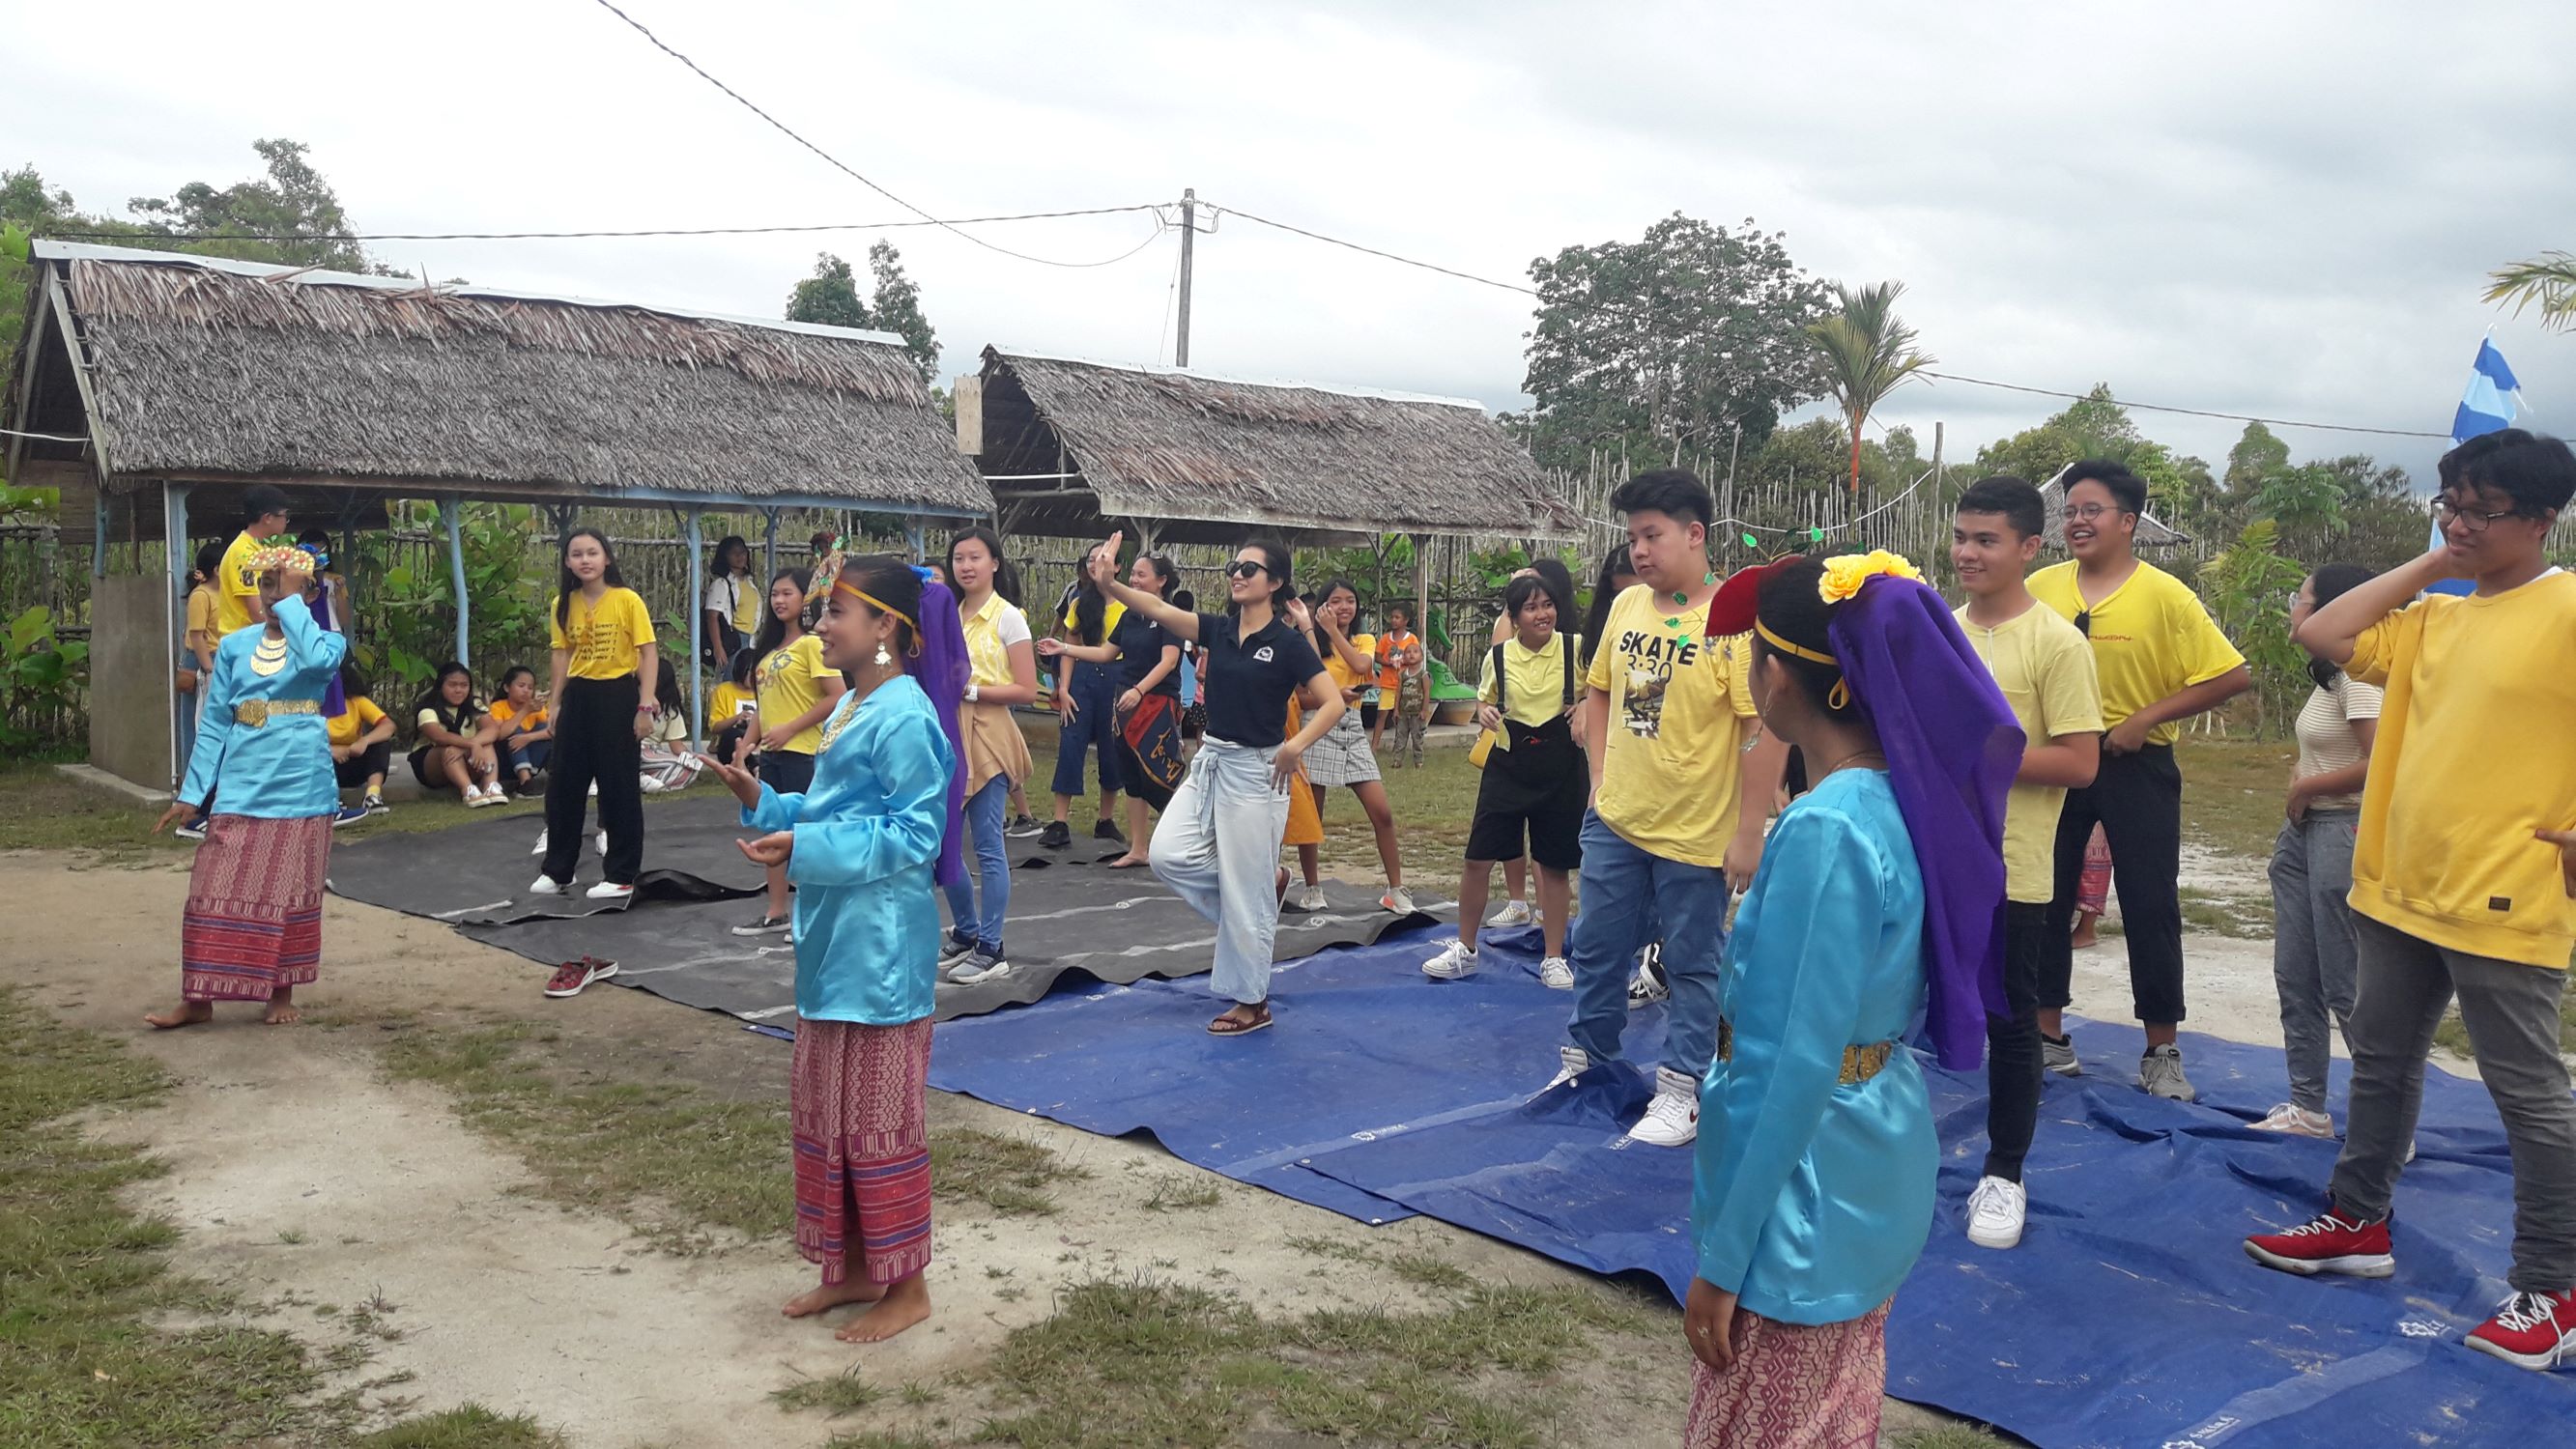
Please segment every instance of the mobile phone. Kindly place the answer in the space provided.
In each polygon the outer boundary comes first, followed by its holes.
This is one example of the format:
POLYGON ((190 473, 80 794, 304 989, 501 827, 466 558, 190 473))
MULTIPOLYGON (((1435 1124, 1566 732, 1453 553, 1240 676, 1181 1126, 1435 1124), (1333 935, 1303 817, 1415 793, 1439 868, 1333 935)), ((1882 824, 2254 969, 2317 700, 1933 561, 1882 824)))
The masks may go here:
POLYGON ((738 701, 736 711, 737 716, 753 715, 757 710, 757 698, 738 701))

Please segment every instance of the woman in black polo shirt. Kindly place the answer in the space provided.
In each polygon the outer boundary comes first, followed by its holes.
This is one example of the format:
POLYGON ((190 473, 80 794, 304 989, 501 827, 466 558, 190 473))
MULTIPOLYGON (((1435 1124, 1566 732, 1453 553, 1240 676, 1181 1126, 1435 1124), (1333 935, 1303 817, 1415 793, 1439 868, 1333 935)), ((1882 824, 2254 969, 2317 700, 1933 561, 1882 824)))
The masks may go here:
POLYGON ((1284 602, 1293 595, 1288 551, 1261 540, 1241 548, 1228 573, 1228 608, 1223 614, 1192 614, 1115 579, 1119 535, 1086 561, 1104 593, 1183 640, 1195 642, 1206 657, 1207 735, 1153 837, 1149 861, 1156 875, 1218 928, 1211 989, 1236 1004, 1209 1024, 1213 1035, 1240 1035, 1271 1025, 1268 992, 1279 900, 1275 872, 1292 782, 1305 749, 1332 728, 1344 705, 1309 641, 1285 616, 1284 602), (1297 735, 1283 739, 1291 693, 1301 694, 1309 712, 1297 735))

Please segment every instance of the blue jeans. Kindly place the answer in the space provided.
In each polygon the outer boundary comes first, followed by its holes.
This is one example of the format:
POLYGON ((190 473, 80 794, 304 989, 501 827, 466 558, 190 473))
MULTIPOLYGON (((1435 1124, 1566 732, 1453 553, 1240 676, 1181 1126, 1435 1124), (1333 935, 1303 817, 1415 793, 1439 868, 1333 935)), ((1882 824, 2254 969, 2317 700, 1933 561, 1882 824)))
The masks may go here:
POLYGON ((1052 779, 1053 793, 1075 797, 1084 793, 1086 752, 1097 752, 1099 785, 1104 796, 1124 788, 1119 767, 1120 740, 1114 713, 1119 692, 1112 668, 1083 661, 1070 661, 1068 692, 1076 707, 1075 718, 1061 727, 1059 750, 1052 779))
POLYGON ((1010 873, 1004 833, 1011 780, 997 774, 964 802, 963 817, 968 828, 983 892, 983 914, 978 914, 974 881, 965 878, 944 888, 950 907, 953 933, 960 940, 972 939, 980 950, 998 959, 1003 955, 1003 933, 1010 893, 1010 873))
POLYGON ((550 757, 552 742, 551 738, 529 742, 523 745, 505 744, 506 764, 511 771, 543 769, 550 757))
POLYGON ((1724 955, 1729 892, 1722 868, 1691 865, 1659 857, 1627 841, 1587 810, 1582 831, 1582 910, 1572 919, 1569 947, 1576 1001, 1568 1039, 1596 1062, 1620 1060, 1631 970, 1638 951, 1662 931, 1662 963, 1671 987, 1663 1065, 1696 1081, 1704 1078, 1713 1056, 1721 1007, 1720 970, 1724 955))

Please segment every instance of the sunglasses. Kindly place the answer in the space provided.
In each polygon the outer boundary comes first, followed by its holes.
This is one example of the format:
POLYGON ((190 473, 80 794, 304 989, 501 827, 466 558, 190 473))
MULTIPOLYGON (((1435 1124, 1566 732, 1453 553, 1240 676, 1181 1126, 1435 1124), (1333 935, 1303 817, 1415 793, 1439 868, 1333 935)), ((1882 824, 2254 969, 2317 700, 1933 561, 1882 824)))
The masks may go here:
POLYGON ((1227 573, 1232 577, 1238 579, 1250 579, 1268 572, 1266 566, 1260 563, 1248 560, 1239 560, 1228 566, 1227 573))

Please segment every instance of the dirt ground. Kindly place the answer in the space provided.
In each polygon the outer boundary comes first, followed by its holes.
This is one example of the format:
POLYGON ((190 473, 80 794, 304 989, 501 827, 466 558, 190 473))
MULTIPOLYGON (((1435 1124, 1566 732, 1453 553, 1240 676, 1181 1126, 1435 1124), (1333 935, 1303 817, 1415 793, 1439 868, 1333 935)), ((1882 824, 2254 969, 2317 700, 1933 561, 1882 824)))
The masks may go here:
MULTIPOLYGON (((52 923, 42 956, 13 945, 6 978, 70 1021, 126 1039, 168 1066, 181 1085, 160 1107, 93 1121, 101 1135, 149 1145, 172 1166, 137 1202, 181 1226, 178 1267, 276 1304, 273 1324, 310 1330, 320 1309, 370 1304, 393 1333, 365 1374, 411 1373, 401 1392, 421 1411, 469 1401, 535 1416, 583 1447, 747 1443, 815 1444, 857 1425, 779 1413, 767 1396, 803 1376, 826 1377, 861 1361, 877 1383, 929 1382, 990 1352, 1010 1329, 1048 1316, 1054 1288, 1084 1278, 1145 1272, 1235 1293, 1265 1315, 1342 1303, 1410 1307, 1415 1292, 1371 1262, 1314 1251, 1317 1239, 1436 1257, 1484 1280, 1543 1286, 1582 1277, 1540 1258, 1422 1218, 1375 1229, 1186 1167, 1148 1141, 1107 1139, 934 1092, 932 1131, 970 1127, 1032 1139, 1090 1175, 1051 1187, 1062 1211, 1045 1218, 984 1217, 943 1204, 931 1324, 882 1347, 854 1351, 813 1325, 783 1322, 777 1305, 813 1280, 785 1234, 696 1258, 656 1253, 611 1219, 568 1213, 531 1196, 522 1164, 461 1123, 440 1089, 386 1079, 373 1050, 381 1016, 541 1018, 565 1032, 561 1049, 751 1099, 783 1093, 787 1046, 637 991, 603 987, 561 1003, 537 995, 543 969, 430 922, 332 898, 327 907, 325 976, 307 992, 314 1024, 262 1029, 246 1007, 220 1009, 215 1026, 154 1034, 138 1018, 175 996, 174 937, 186 877, 174 865, 66 870, 58 857, 0 853, 0 891, 17 923, 52 923), (1138 1214, 1141 1175, 1174 1173, 1215 1185, 1217 1204, 1188 1214, 1138 1214)), ((1565 1442, 1609 1448, 1672 1443, 1686 1399, 1688 1362, 1675 1337, 1606 1356, 1568 1407, 1565 1442)), ((2278 1042, 2266 941, 2193 938, 2194 1028, 2245 1040, 2278 1042)), ((2117 937, 2078 958, 2078 1010, 2125 1014, 2125 973, 2117 937)), ((2245 889, 2241 867, 2205 860, 2194 871, 2215 889, 2245 889)), ((1890 1434, 1931 1421, 1891 1404, 1890 1434)))

